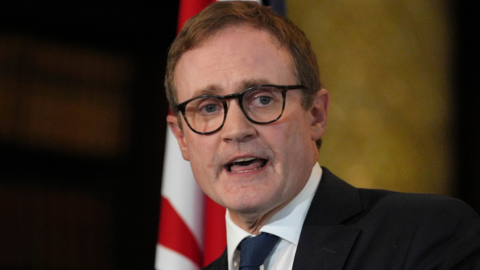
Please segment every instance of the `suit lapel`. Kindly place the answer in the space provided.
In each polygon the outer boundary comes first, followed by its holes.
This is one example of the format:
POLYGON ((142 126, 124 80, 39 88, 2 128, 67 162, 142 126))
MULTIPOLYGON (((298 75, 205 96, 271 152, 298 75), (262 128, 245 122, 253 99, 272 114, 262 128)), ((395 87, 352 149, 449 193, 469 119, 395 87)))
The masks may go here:
POLYGON ((338 270, 342 269, 360 232, 358 229, 348 227, 340 224, 344 221, 363 211, 357 190, 353 187, 338 178, 325 168, 323 168, 323 175, 319 186, 313 199, 303 226, 293 266, 293 270, 323 269, 334 270, 338 270))
POLYGON ((320 232, 318 228, 308 227, 304 227, 305 235, 311 238, 308 245, 301 240, 297 249, 294 263, 293 270, 323 269, 334 270, 342 270, 345 263, 359 233, 359 230, 341 226, 334 226, 332 227, 323 227, 320 232))

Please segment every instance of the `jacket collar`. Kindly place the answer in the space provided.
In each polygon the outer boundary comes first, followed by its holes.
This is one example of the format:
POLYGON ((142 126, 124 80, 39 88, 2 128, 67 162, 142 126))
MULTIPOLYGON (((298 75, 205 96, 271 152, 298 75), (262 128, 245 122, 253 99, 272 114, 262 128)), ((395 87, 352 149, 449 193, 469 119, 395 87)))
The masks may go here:
POLYGON ((343 181, 334 175, 326 168, 322 168, 323 172, 322 179, 314 197, 306 218, 303 227, 296 253, 293 270, 324 269, 335 270, 342 269, 355 242, 361 230, 342 225, 342 222, 364 211, 363 210, 359 195, 357 189, 343 181))

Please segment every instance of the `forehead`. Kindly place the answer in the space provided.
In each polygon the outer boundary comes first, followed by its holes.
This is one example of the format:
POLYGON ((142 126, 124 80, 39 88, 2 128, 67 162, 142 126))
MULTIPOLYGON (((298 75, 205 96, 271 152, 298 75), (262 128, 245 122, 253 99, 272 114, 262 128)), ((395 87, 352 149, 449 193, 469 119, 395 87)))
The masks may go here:
POLYGON ((184 53, 179 60, 174 72, 178 99, 179 103, 196 96, 203 91, 214 92, 218 94, 227 94, 244 90, 245 86, 254 82, 276 84, 296 84, 292 58, 288 51, 280 45, 278 41, 269 33, 263 30, 259 30, 245 25, 229 27, 219 31, 207 39, 199 46, 184 53))

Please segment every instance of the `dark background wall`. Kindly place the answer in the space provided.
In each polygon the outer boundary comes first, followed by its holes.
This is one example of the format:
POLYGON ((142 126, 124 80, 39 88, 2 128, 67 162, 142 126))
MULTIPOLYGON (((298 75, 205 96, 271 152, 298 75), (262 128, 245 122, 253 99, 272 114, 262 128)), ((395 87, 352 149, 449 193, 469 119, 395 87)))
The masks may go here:
MULTIPOLYGON (((44 1, 13 1, 0 3, 0 269, 152 269, 157 235, 160 187, 163 159, 165 123, 167 108, 162 86, 166 52, 175 35, 178 1, 109 2, 63 1, 44 1)), ((451 158, 455 173, 455 194, 480 212, 480 165, 480 113, 479 68, 478 11, 471 1, 452 1, 455 40, 452 93, 454 97, 455 119, 453 128, 444 132, 454 132, 455 156, 451 158)))
POLYGON ((0 146, 0 269, 152 269, 157 237, 160 185, 164 151, 165 117, 168 110, 163 90, 163 77, 166 52, 175 35, 178 1, 51 1, 1 1, 0 6, 0 146))
POLYGON ((452 101, 455 105, 455 125, 452 130, 455 135, 455 149, 456 153, 455 157, 452 161, 455 167, 455 179, 451 180, 455 184, 457 196, 467 202, 480 213, 480 108, 479 104, 480 98, 480 37, 478 33, 480 30, 480 10, 477 4, 473 1, 451 1, 454 12, 454 66, 452 70, 454 81, 452 89, 454 100, 452 101))

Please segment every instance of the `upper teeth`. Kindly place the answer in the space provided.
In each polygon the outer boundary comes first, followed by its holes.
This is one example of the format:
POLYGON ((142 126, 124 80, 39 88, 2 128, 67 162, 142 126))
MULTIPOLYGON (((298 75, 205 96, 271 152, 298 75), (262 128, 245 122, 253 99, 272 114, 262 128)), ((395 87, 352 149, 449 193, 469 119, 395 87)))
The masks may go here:
POLYGON ((257 158, 250 157, 246 157, 244 158, 239 158, 234 160, 233 162, 241 162, 250 161, 255 159, 257 158))

